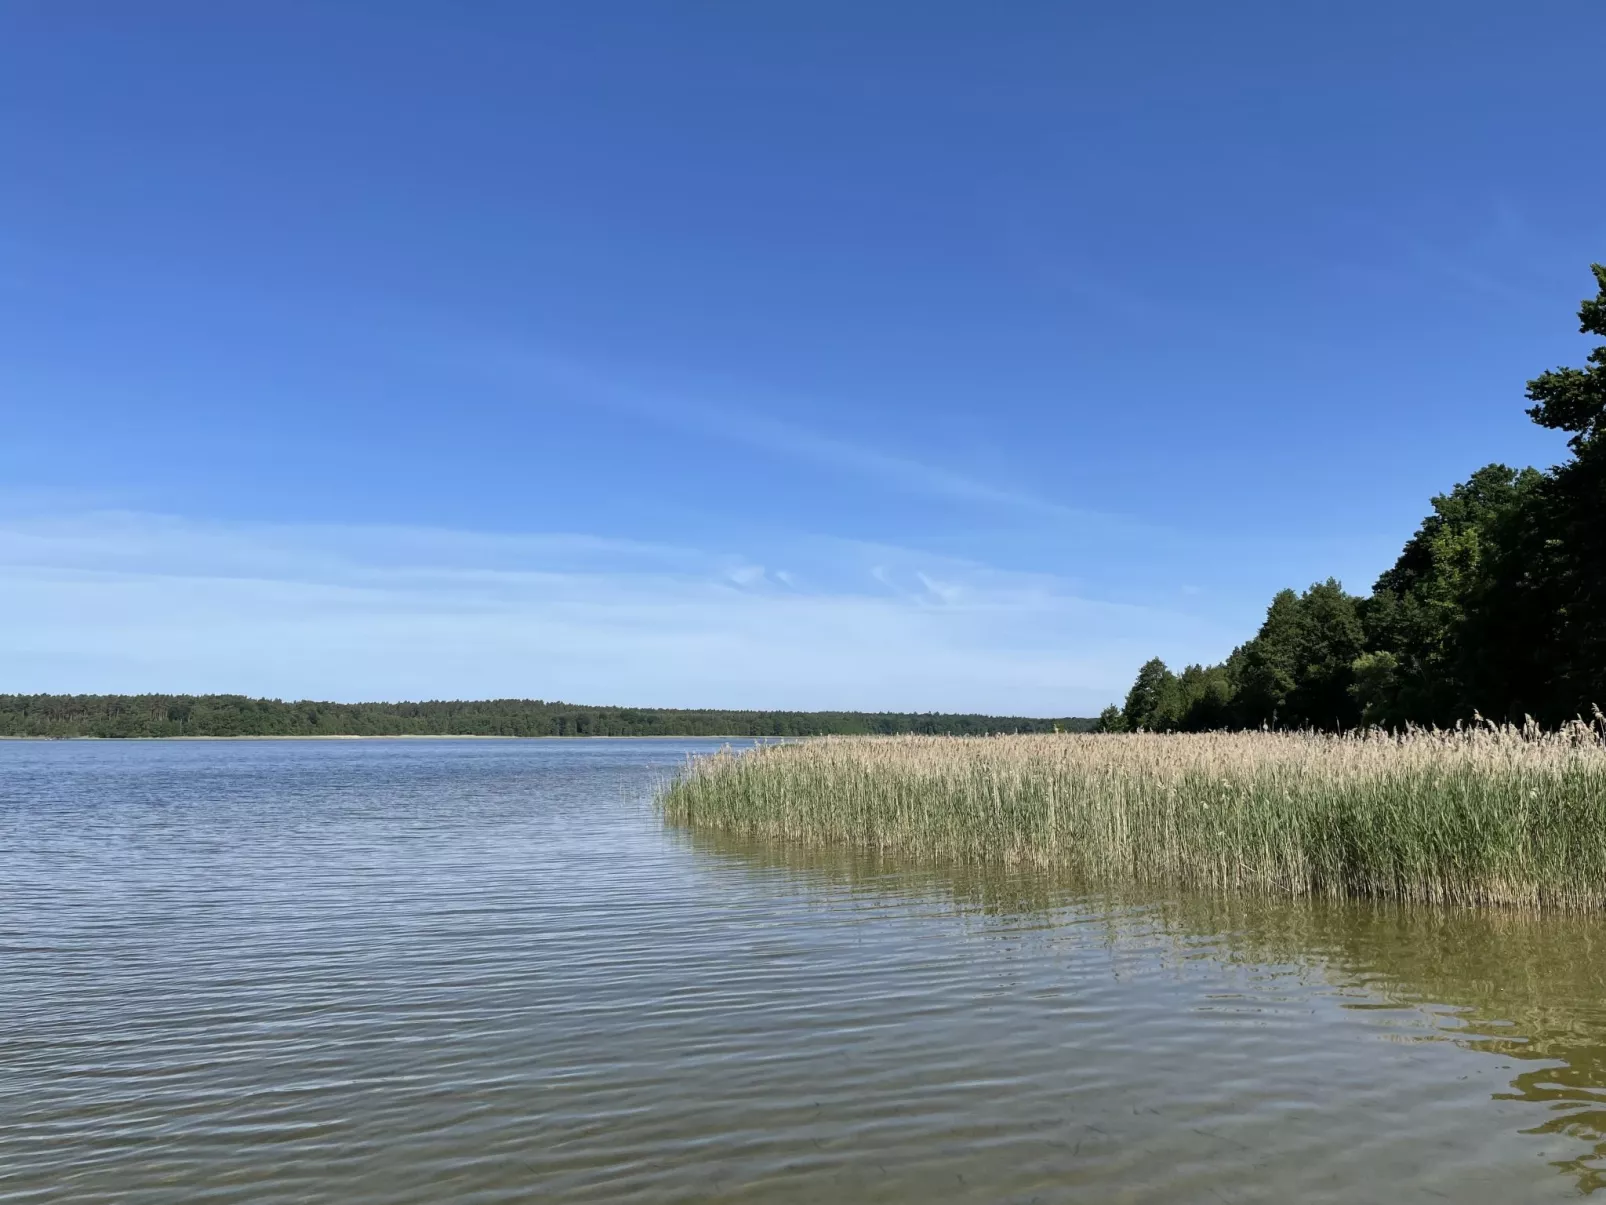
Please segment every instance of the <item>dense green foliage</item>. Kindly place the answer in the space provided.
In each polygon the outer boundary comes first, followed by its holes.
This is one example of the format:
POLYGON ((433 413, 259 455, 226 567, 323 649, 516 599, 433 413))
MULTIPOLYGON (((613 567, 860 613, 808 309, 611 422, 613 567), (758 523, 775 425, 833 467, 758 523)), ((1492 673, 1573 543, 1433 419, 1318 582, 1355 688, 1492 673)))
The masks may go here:
MULTIPOLYGON (((1606 705, 1606 344, 1589 352, 1586 367, 1547 371, 1528 383, 1529 416, 1542 426, 1569 432, 1570 459, 1546 472, 1490 464, 1432 502, 1432 511, 1367 597, 1348 595, 1336 580, 1276 594, 1258 633, 1217 666, 1190 666, 1176 676, 1158 658, 1143 666, 1122 710, 1101 716, 1099 730, 1197 731, 1223 728, 1453 725, 1477 716, 1520 723, 1529 715, 1552 727, 1606 705)), ((1599 293, 1580 308, 1580 331, 1606 339, 1606 266, 1593 266, 1599 293)))
POLYGON ((1088 731, 1094 721, 1074 718, 1052 719, 944 714, 682 710, 663 710, 583 706, 537 700, 447 701, 385 703, 288 702, 231 695, 150 695, 130 696, 0 695, 0 737, 440 736, 447 735, 526 737, 559 736, 801 736, 831 734, 964 734, 1088 731))

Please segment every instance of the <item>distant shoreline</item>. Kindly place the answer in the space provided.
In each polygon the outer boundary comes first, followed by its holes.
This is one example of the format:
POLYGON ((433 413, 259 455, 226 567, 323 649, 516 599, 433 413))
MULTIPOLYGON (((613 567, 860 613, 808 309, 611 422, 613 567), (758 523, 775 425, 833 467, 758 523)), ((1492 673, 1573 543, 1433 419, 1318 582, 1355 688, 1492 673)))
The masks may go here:
POLYGON ((484 739, 730 739, 910 733, 961 735, 1091 730, 1096 720, 1076 717, 1046 718, 963 713, 672 709, 585 705, 535 699, 438 700, 345 703, 248 697, 241 695, 0 695, 0 737, 58 739, 360 739, 403 740, 484 739))
POLYGON ((654 734, 632 735, 546 734, 526 736, 495 734, 456 734, 418 733, 414 734, 273 734, 217 736, 100 736, 80 735, 64 736, 0 735, 0 741, 52 743, 67 742, 152 743, 242 741, 409 741, 450 740, 526 741, 567 740, 602 741, 766 740, 810 739, 806 737, 739 734, 654 734))

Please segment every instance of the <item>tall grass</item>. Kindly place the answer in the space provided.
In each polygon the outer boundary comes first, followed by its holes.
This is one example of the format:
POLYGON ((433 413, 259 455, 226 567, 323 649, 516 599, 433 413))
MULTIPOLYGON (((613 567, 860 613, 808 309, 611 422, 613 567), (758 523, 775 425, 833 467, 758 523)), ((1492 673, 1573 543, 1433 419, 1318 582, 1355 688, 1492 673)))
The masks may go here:
POLYGON ((669 823, 788 843, 833 844, 946 860, 1023 862, 1066 867, 1091 880, 1152 882, 1280 894, 1350 895, 1422 901, 1587 909, 1606 905, 1606 734, 1605 722, 1551 733, 1505 728, 1338 736, 1263 732, 1183 735, 829 738, 694 759, 663 789, 659 803, 669 823))

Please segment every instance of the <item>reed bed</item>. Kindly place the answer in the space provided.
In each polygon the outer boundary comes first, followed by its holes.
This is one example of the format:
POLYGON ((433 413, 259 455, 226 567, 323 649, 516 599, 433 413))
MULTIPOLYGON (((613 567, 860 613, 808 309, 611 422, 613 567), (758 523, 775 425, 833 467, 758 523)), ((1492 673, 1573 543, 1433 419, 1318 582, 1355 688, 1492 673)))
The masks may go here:
POLYGON ((838 845, 947 861, 1000 861, 1064 867, 1093 881, 1137 881, 1272 894, 1373 897, 1439 903, 1495 903, 1541 908, 1585 909, 1606 906, 1606 726, 1605 721, 1549 733, 1509 727, 1385 734, 1249 733, 944 737, 835 737, 692 759, 660 794, 660 808, 669 823, 786 843, 838 845))

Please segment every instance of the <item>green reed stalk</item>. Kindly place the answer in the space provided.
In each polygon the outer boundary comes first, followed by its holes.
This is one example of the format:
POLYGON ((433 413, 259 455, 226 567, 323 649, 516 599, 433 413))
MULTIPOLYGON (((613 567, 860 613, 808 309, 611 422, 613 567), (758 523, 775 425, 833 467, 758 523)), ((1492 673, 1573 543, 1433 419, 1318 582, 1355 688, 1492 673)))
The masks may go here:
POLYGON ((1001 860, 1068 867, 1092 879, 1150 881, 1281 894, 1356 895, 1433 902, 1588 908, 1606 905, 1606 743, 1596 728, 1580 723, 1558 733, 1490 727, 1404 734, 1226 733, 1183 735, 1043 735, 1000 737, 835 737, 694 759, 663 789, 659 805, 670 823, 786 842, 842 845, 947 860, 1001 860))

